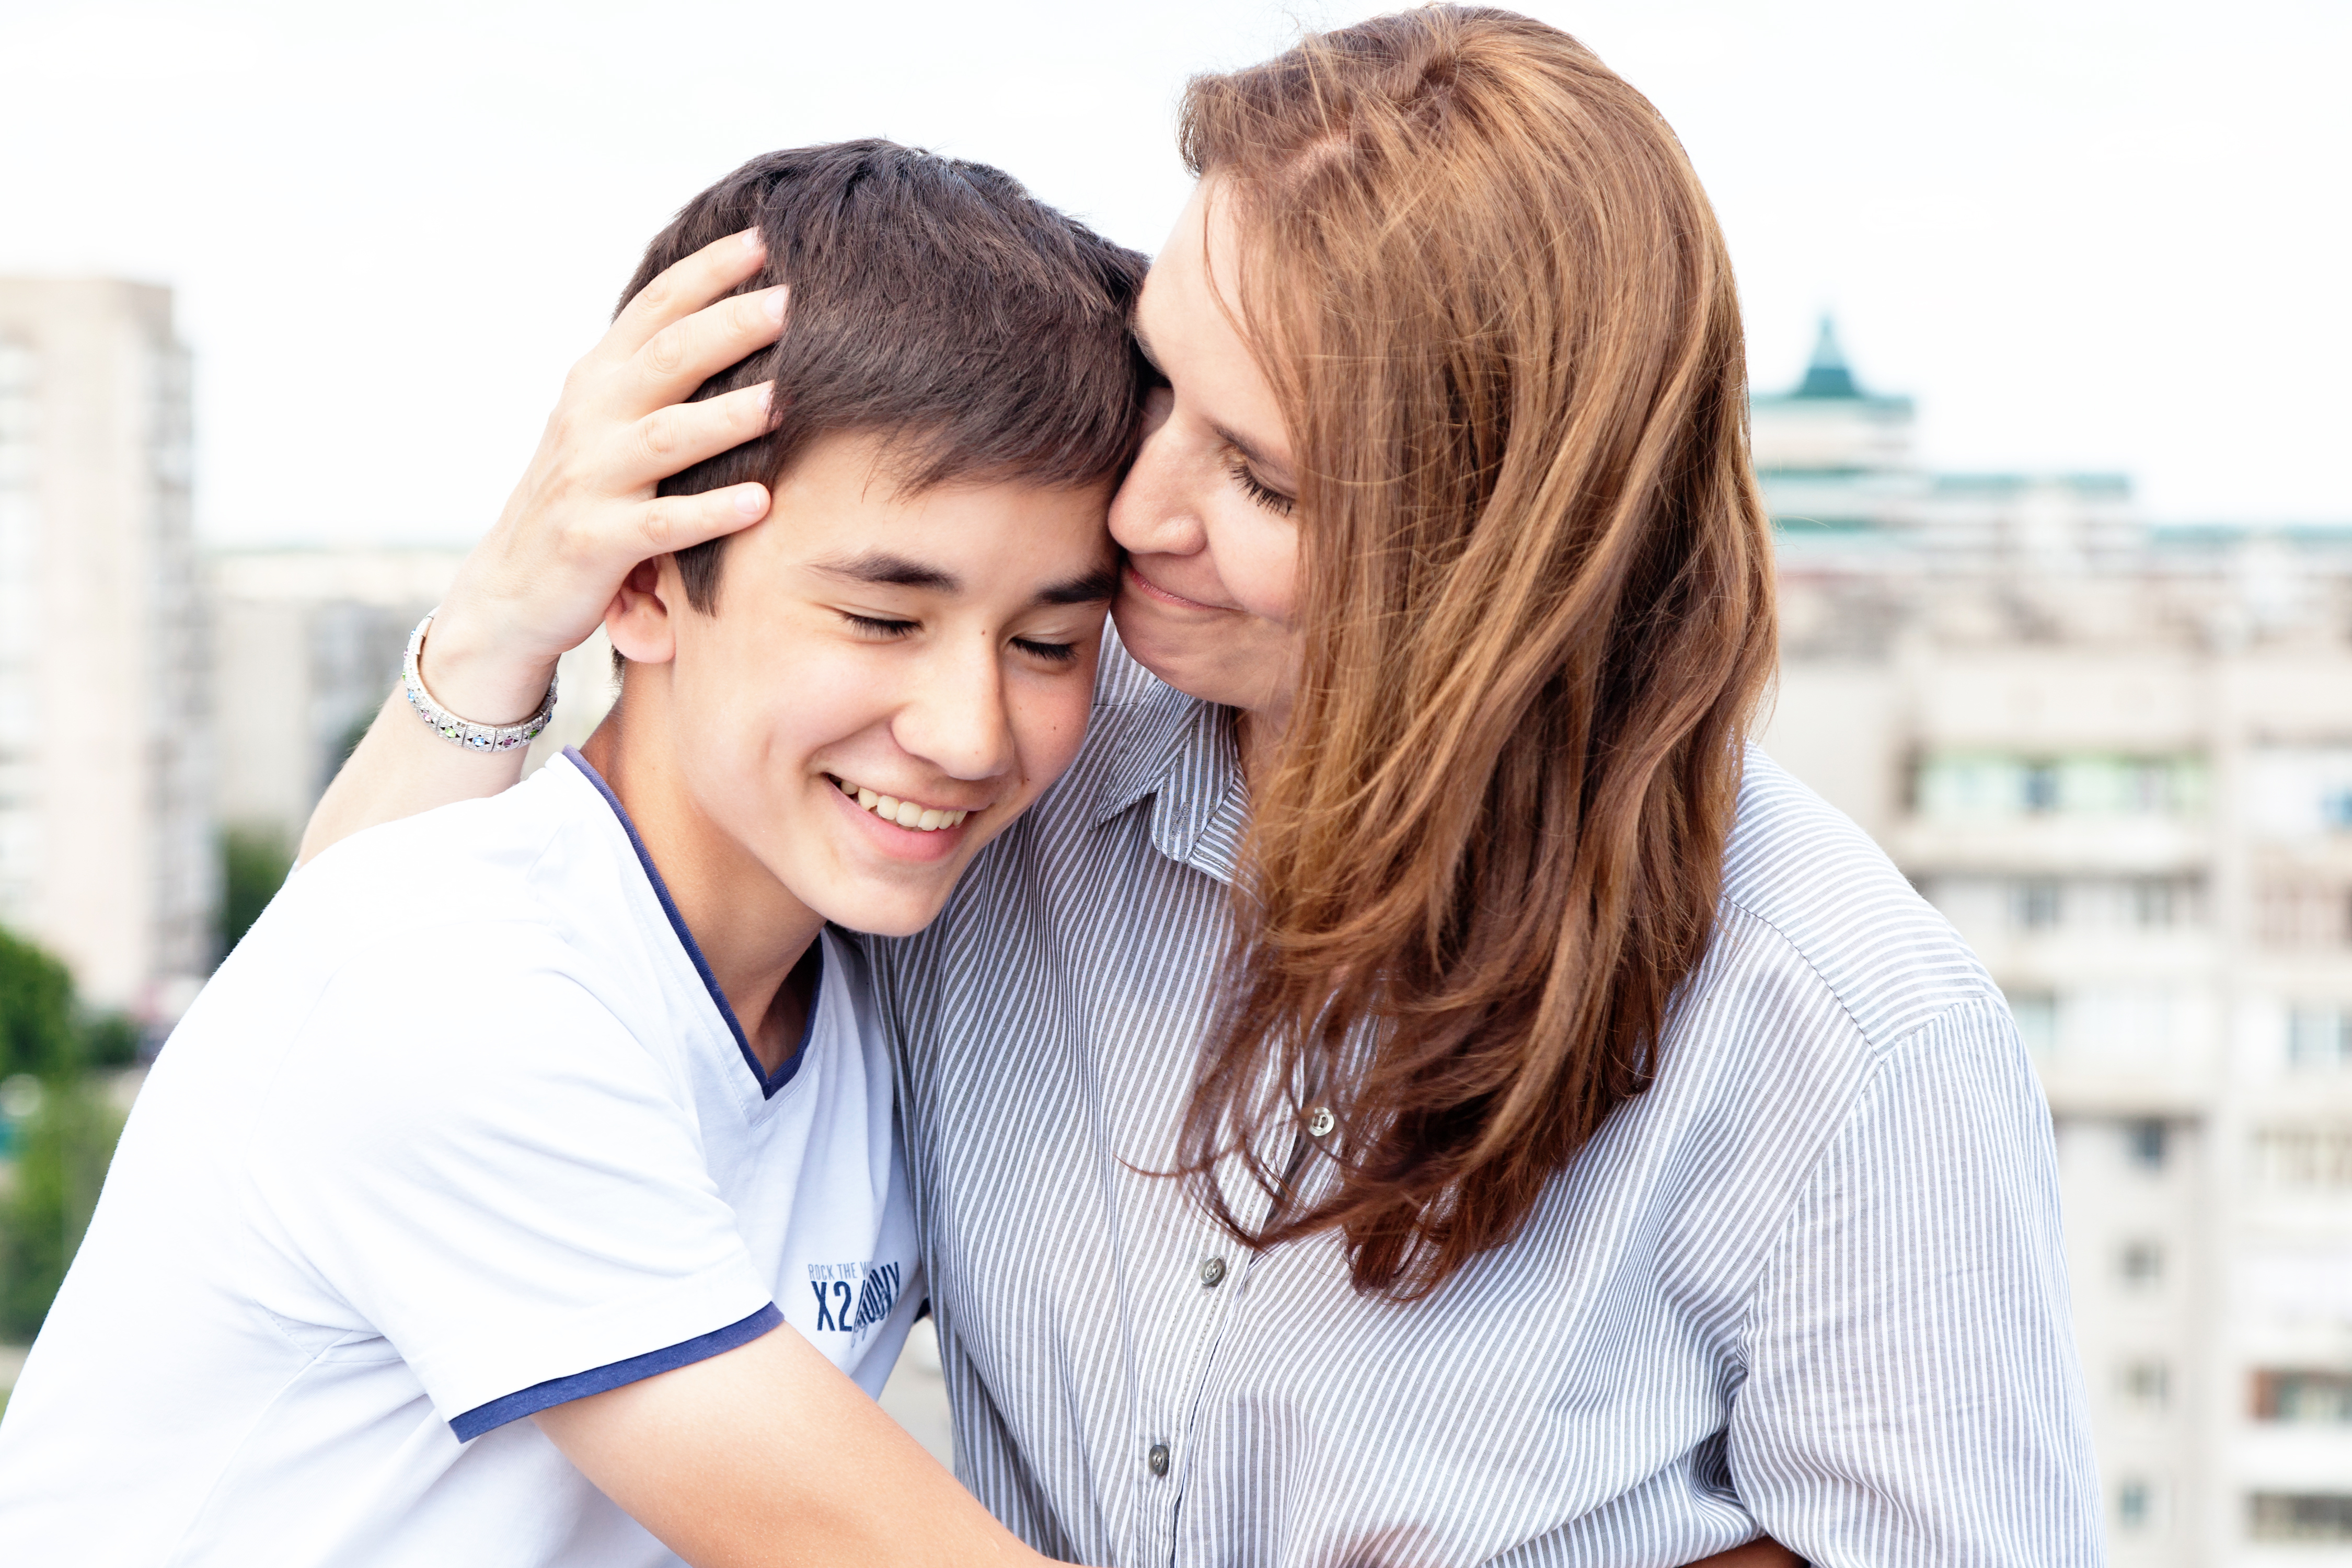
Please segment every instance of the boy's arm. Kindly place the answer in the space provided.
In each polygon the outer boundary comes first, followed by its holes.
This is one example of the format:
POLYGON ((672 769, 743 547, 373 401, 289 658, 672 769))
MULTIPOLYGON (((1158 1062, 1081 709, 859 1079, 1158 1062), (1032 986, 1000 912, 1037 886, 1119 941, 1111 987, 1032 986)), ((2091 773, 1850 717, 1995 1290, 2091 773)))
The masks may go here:
POLYGON ((784 1327, 710 1359, 540 1412, 533 1417, 557 1447, 605 1494, 694 1568, 843 1563, 1033 1565, 1047 1561, 1019 1542, 889 1417, 798 1334, 784 1327))
MULTIPOLYGON (((592 634, 627 572, 640 561, 745 527, 767 512, 765 487, 749 483, 690 497, 656 497, 660 480, 764 432, 770 423, 765 387, 746 388, 698 403, 683 403, 706 378, 775 341, 782 321, 782 288, 725 297, 758 273, 765 258, 755 230, 724 238, 675 265, 629 301, 598 346, 572 370, 530 465, 499 521, 470 553, 434 623, 421 666, 425 685, 444 709, 479 723, 517 723, 538 709, 559 656, 592 634)), ((474 752, 448 743, 425 726, 396 689, 313 813, 300 845, 304 861, 357 830, 457 800, 498 794, 520 778, 523 752, 474 752)))

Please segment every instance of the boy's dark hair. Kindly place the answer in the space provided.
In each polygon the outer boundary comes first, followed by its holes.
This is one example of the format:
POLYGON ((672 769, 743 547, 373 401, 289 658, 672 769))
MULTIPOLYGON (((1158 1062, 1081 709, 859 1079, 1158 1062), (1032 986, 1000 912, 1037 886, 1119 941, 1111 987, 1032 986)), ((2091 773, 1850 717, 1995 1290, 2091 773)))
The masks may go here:
MULTIPOLYGON (((666 268, 727 235, 758 226, 767 241, 766 264, 735 292, 789 284, 788 325, 780 342, 709 379, 695 400, 772 380, 777 421, 770 432, 665 480, 661 495, 694 494, 751 480, 773 486, 815 437, 846 430, 879 435, 893 475, 910 491, 964 478, 1076 487, 1118 476, 1136 449, 1147 373, 1128 328, 1147 261, 1035 200, 1001 171, 876 139, 770 153, 752 160, 693 199, 651 244, 621 300, 623 306, 666 268)), ((715 603, 723 537, 677 553, 688 601, 707 614, 715 603)))

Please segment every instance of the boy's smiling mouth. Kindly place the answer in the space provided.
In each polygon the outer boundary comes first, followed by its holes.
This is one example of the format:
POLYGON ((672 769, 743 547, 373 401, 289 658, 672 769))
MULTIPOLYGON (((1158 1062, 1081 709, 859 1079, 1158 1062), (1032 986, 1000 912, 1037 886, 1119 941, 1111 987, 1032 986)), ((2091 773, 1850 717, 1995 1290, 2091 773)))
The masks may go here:
POLYGON ((960 826, 971 813, 967 810, 930 807, 910 800, 900 800, 833 774, 825 775, 845 795, 853 798, 862 809, 898 826, 919 832, 937 832, 960 826))

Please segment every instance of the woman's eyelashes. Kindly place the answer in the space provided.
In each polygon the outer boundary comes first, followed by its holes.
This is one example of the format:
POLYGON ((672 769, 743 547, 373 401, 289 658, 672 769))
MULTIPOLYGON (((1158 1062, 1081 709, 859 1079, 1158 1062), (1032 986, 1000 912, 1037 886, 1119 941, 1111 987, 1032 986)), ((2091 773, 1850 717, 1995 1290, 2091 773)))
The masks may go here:
POLYGON ((1246 460, 1237 451, 1226 454, 1225 464, 1229 475, 1236 485, 1253 502, 1282 518, 1291 516, 1296 499, 1266 484, 1251 469, 1246 460))

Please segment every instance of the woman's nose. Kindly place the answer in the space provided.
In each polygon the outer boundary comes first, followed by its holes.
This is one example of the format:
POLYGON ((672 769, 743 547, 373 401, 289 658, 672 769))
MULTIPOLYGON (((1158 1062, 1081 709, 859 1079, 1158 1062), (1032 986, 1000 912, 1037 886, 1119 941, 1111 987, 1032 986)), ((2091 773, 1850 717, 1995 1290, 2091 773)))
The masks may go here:
POLYGON ((1134 461, 1111 503, 1108 526, 1115 541, 1131 554, 1192 554, 1203 547, 1205 537, 1189 465, 1183 459, 1174 422, 1164 416, 1150 427, 1134 461))

